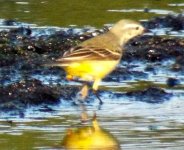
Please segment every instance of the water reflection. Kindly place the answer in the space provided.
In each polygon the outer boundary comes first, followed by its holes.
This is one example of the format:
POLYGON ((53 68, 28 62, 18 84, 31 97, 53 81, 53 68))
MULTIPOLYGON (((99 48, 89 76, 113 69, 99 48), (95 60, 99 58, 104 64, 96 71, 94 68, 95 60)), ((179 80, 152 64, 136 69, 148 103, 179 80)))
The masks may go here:
POLYGON ((92 150, 97 150, 95 149, 102 150, 120 150, 119 142, 117 140, 110 132, 106 130, 101 127, 100 126, 96 118, 96 114, 93 118, 91 125, 87 126, 83 126, 73 129, 67 129, 66 133, 64 137, 61 145, 66 149, 69 150, 73 149, 92 150))

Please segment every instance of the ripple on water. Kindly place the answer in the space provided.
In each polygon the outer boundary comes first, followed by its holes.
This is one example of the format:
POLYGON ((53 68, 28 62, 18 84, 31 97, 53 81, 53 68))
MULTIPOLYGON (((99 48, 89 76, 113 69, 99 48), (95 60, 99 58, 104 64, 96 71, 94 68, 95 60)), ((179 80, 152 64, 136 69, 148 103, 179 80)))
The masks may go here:
POLYGON ((150 9, 144 8, 146 9, 127 9, 113 10, 108 10, 106 11, 113 12, 122 12, 127 13, 130 12, 128 13, 133 12, 140 12, 153 13, 162 15, 171 14, 175 14, 175 12, 170 10, 156 9, 150 9))

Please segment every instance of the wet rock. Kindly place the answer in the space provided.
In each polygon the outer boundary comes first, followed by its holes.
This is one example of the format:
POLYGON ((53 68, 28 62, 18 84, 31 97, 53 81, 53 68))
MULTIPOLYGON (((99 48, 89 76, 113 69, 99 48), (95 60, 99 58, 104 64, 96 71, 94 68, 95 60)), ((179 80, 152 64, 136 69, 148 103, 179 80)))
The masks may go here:
POLYGON ((182 71, 184 68, 183 66, 177 63, 176 63, 171 66, 171 70, 176 72, 177 71, 182 71))
POLYGON ((155 72, 154 66, 152 65, 147 65, 145 69, 145 71, 150 72, 155 72))
POLYGON ((152 62, 164 60, 165 59, 169 59, 179 57, 177 56, 183 57, 184 55, 184 41, 183 39, 175 38, 168 38, 156 36, 140 36, 138 37, 133 39, 126 45, 125 52, 122 59, 124 60, 131 61, 135 59, 142 60, 147 60, 152 62))
POLYGON ((41 54, 48 52, 54 53, 56 56, 58 53, 58 51, 60 51, 68 49, 72 46, 74 46, 77 40, 73 35, 69 35, 67 36, 63 34, 59 33, 54 35, 47 36, 49 35, 42 36, 38 38, 30 36, 32 32, 33 31, 29 28, 25 28, 21 27, 21 28, 14 29, 9 31, 1 31, 0 34, 0 55, 1 59, 0 60, 0 65, 6 66, 5 65, 10 65, 9 61, 12 64, 16 63, 11 61, 10 61, 12 57, 14 58, 29 57, 38 53, 40 58, 44 59, 44 58, 41 54))
POLYGON ((184 55, 179 55, 181 56, 176 57, 175 62, 171 67, 171 70, 174 71, 179 71, 183 72, 184 68, 184 55))
POLYGON ((171 29, 176 31, 180 30, 183 30, 184 28, 184 15, 182 14, 174 15, 168 14, 170 15, 163 16, 159 16, 152 19, 148 21, 144 21, 143 24, 146 28, 150 29, 159 28, 173 28, 171 29))
POLYGON ((48 85, 44 85, 38 80, 35 79, 31 80, 22 80, 17 83, 12 84, 7 86, 0 87, 1 98, 0 101, 0 106, 1 110, 7 111, 12 110, 22 110, 26 108, 31 105, 48 104, 56 104, 60 102, 59 97, 60 99, 60 90, 56 88, 47 86, 48 85))
MULTIPOLYGON (((70 35, 66 34, 65 32, 61 31, 49 36, 43 36, 39 37, 39 38, 34 44, 30 45, 30 49, 31 47, 33 51, 39 54, 42 54, 47 52, 51 53, 53 52, 58 54, 60 52, 65 53, 63 52, 78 44, 80 40, 79 40, 77 36, 72 34, 70 35)), ((60 54, 61 56, 61 53, 60 54)))
POLYGON ((61 99, 67 100, 71 100, 70 101, 75 99, 76 98, 76 94, 79 92, 80 88, 81 87, 75 86, 62 86, 61 91, 64 91, 60 93, 61 97, 61 99))
POLYGON ((184 55, 181 55, 176 58, 176 63, 181 65, 184 66, 184 55))
POLYGON ((178 79, 174 78, 168 78, 166 82, 168 83, 166 84, 170 87, 173 87, 179 85, 180 83, 180 81, 178 79))
POLYGON ((136 101, 140 101, 150 103, 161 103, 165 101, 169 100, 172 95, 173 94, 165 92, 165 90, 157 87, 150 87, 148 88, 143 90, 139 90, 128 92, 127 91, 126 96, 130 97, 134 97, 136 101))
POLYGON ((0 87, 1 98, 0 99, 0 111, 18 111, 19 114, 24 112, 24 110, 30 106, 38 106, 42 105, 45 106, 43 110, 51 111, 52 108, 49 106, 56 105, 63 102, 61 101, 71 101, 71 103, 74 99, 75 101, 76 95, 80 89, 80 87, 79 86, 75 86, 59 85, 61 84, 55 85, 45 85, 40 81, 35 79, 31 79, 29 78, 26 80, 22 80, 18 82, 5 86, 0 87))
POLYGON ((109 75, 104 79, 104 81, 109 82, 121 82, 125 80, 129 80, 137 78, 142 79, 144 78, 145 80, 148 76, 147 73, 146 73, 139 71, 135 71, 130 69, 129 66, 126 68, 120 68, 120 67, 115 70, 109 75))
POLYGON ((16 24, 16 20, 10 19, 9 20, 5 20, 3 21, 3 25, 8 26, 14 26, 16 24))
POLYGON ((11 32, 9 32, 12 36, 15 35, 16 35, 16 38, 19 39, 22 37, 23 38, 27 37, 25 36, 30 36, 32 32, 32 30, 28 27, 18 27, 20 28, 16 28, 9 31, 11 32))

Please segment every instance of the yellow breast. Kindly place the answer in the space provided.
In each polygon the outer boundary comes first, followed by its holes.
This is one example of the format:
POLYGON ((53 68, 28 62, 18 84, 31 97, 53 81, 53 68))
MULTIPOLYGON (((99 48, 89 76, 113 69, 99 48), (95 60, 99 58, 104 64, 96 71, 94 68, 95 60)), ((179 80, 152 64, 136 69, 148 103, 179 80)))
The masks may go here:
POLYGON ((97 79, 101 79, 103 78, 113 70, 119 62, 120 61, 116 61, 112 60, 114 61, 88 61, 74 62, 70 64, 70 65, 65 68, 65 70, 69 76, 70 75, 76 77, 78 77, 84 80, 89 81, 93 81, 97 79))

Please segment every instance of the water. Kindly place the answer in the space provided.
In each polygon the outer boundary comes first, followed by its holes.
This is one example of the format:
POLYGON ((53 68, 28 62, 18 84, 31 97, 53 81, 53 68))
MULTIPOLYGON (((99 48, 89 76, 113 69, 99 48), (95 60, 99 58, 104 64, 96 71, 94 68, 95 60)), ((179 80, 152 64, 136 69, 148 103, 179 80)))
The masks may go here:
MULTIPOLYGON (((179 99, 172 99, 171 101, 160 104, 152 105, 154 104, 147 104, 140 102, 132 102, 127 100, 121 101, 116 100, 106 99, 105 103, 102 107, 97 113, 99 122, 102 127, 108 130, 118 139, 121 144, 121 149, 158 149, 160 150, 164 148, 170 149, 183 149, 184 130, 183 126, 184 120, 183 112, 184 113, 183 107, 184 102, 179 99)), ((65 133, 67 128, 71 128, 76 126, 80 122, 79 119, 80 111, 75 108, 68 108, 61 106, 60 109, 55 112, 51 113, 41 113, 34 110, 28 112, 24 119, 18 118, 7 118, 1 119, 0 124, 1 132, 0 130, 1 138, 1 149, 53 149, 59 146, 65 133), (7 122, 7 120, 12 120, 13 124, 12 125, 7 122)), ((95 104, 92 106, 88 106, 89 114, 91 118, 94 110, 96 110, 95 104)))
MULTIPOLYGON (((112 95, 104 94, 103 97, 104 104, 99 111, 98 101, 95 98, 95 101, 86 105, 86 109, 91 119, 94 111, 96 111, 98 120, 101 127, 105 128, 117 138, 122 150, 151 150, 153 149, 160 150, 164 149, 169 150, 184 150, 184 108, 184 94, 182 85, 184 80, 183 74, 171 73, 167 68, 158 68, 156 74, 149 71, 147 79, 141 78, 132 78, 121 83, 109 83, 103 82, 100 88, 118 92, 125 92, 133 88, 137 89, 152 84, 158 85, 174 95, 170 99, 158 104, 150 104, 126 97, 113 99, 112 95), (168 88, 165 83, 168 77, 174 77, 179 79, 181 83, 177 88, 168 88)), ((40 28, 44 29, 48 26, 54 26, 54 30, 60 30, 56 27, 67 27, 70 25, 75 25, 81 27, 89 25, 95 27, 100 27, 104 24, 111 24, 122 18, 128 18, 138 20, 150 19, 154 16, 164 15, 170 13, 174 14, 182 12, 184 8, 183 0, 145 0, 137 1, 133 0, 129 1, 125 0, 124 1, 118 0, 114 1, 110 0, 104 0, 98 1, 90 0, 86 1, 80 0, 71 0, 70 2, 67 0, 26 0, 22 1, 10 0, 0 0, 0 18, 7 19, 13 19, 30 23, 29 25, 35 29, 40 28)), ((5 150, 30 150, 34 149, 42 150, 61 149, 61 142, 68 128, 77 127, 80 123, 80 118, 81 110, 78 106, 73 106, 68 102, 63 100, 60 105, 51 107, 54 111, 48 112, 44 112, 44 107, 32 107, 27 110, 23 118, 5 113, 0 113, 0 149, 5 150)), ((133 70, 143 71, 145 68, 144 64, 139 64, 133 70)), ((161 35, 164 35, 165 29, 161 29, 154 31, 161 35)), ((170 36, 184 36, 182 32, 180 33, 174 33, 170 36)), ((43 30, 43 34, 50 34, 53 30, 43 30)), ((172 61, 168 61, 165 66, 172 64, 172 61)), ((44 79, 38 75, 33 77, 44 79)), ((1 26, 1 30, 7 28, 1 26)), ((128 64, 122 64, 123 67, 128 64)), ((32 33, 36 34, 37 32, 32 33)))
POLYGON ((26 22, 33 23, 40 25, 61 26, 75 25, 82 26, 87 25, 100 27, 104 24, 113 23, 123 18, 137 19, 135 20, 146 19, 162 14, 173 13, 177 13, 182 12, 183 7, 183 0, 150 0, 152 1, 145 0, 141 0, 138 2, 135 0, 123 0, 125 1, 119 0, 114 1, 110 0, 102 0, 98 1, 90 0, 86 1, 80 0, 70 0, 70 2, 67 0, 23 0, 0 0, 0 18, 13 19, 17 19, 17 20, 26 22))

